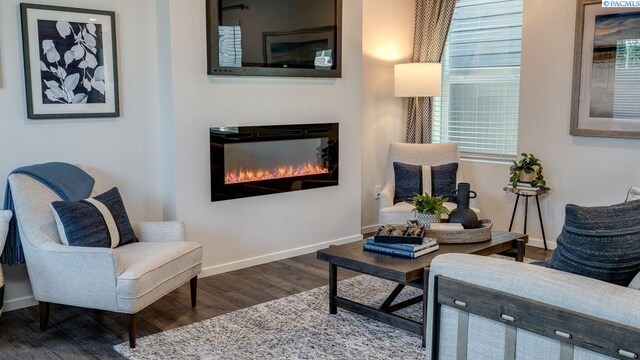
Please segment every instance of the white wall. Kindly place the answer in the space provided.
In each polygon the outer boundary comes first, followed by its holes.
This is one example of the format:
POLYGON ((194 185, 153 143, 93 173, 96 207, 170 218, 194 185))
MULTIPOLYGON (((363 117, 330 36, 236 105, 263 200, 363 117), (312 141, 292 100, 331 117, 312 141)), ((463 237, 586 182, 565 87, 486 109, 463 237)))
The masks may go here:
MULTIPOLYGON (((569 135, 569 124, 575 26, 575 0, 526 0, 524 6, 519 130, 518 148, 519 152, 532 152, 542 160, 545 168, 545 176, 553 191, 540 199, 544 218, 547 240, 553 243, 563 227, 565 204, 572 203, 589 206, 611 204, 623 201, 629 186, 640 184, 640 173, 637 160, 640 156, 640 141, 636 139, 574 137, 569 135)), ((493 220, 497 228, 508 228, 515 196, 506 194, 501 190, 508 180, 509 164, 501 163, 462 161, 462 167, 466 179, 479 194, 478 204, 484 216, 493 220)), ((395 131, 373 135, 370 141, 380 140, 375 149, 367 148, 367 132, 375 127, 368 129, 369 113, 373 111, 366 106, 368 100, 378 113, 399 113, 398 104, 391 97, 390 84, 385 87, 380 98, 375 98, 369 85, 364 87, 364 120, 365 124, 364 151, 363 226, 373 224, 373 214, 368 214, 373 183, 368 182, 368 178, 382 179, 385 168, 380 166, 381 156, 371 156, 368 152, 379 152, 392 140, 401 141, 402 137, 392 135, 395 131)), ((542 246, 535 204, 532 200, 530 207, 528 230, 534 245, 542 246)), ((365 83, 373 82, 378 73, 373 67, 369 67, 365 50, 365 83)), ((367 0, 365 4, 365 31, 363 35, 365 48, 372 30, 368 31, 366 25, 372 17, 366 16, 369 6, 377 1, 367 0)), ((521 231, 524 213, 522 201, 514 225, 514 231, 521 231)), ((396 41, 404 43, 406 38, 398 34, 396 41)), ((400 16, 409 16, 410 11, 407 7, 400 16)), ((389 69, 387 82, 392 80, 389 69)), ((383 28, 385 21, 379 20, 383 28)))
MULTIPOLYGON (((0 179, 5 179, 11 170, 22 165, 52 161, 63 161, 88 165, 97 176, 98 187, 118 186, 125 200, 129 214, 134 219, 149 220, 162 218, 162 203, 159 171, 160 167, 158 113, 158 83, 156 53, 155 0, 115 1, 89 0, 29 1, 33 3, 111 10, 117 13, 118 48, 120 80, 121 117, 108 119, 51 120, 27 120, 26 109, 19 9, 19 0, 1 0, 0 7, 0 179)), ((7 282, 5 299, 7 309, 28 305, 33 301, 24 266, 4 267, 7 282)), ((4 195, 4 191, 0 191, 0 202, 4 195)))
POLYGON ((394 141, 403 141, 406 125, 406 99, 393 97, 393 65, 399 63, 411 62, 414 26, 415 0, 364 0, 363 5, 363 77, 362 154, 363 158, 362 199, 362 221, 363 231, 373 231, 371 227, 378 223, 378 202, 375 198, 375 186, 384 184, 388 144, 394 141))
MULTIPOLYGON (((630 186, 640 184, 640 172, 637 167, 640 154, 640 141, 632 139, 577 137, 569 136, 569 125, 575 27, 575 0, 536 0, 524 2, 523 34, 520 103, 519 136, 518 146, 519 152, 533 152, 543 161, 545 177, 553 191, 541 199, 547 240, 553 242, 561 231, 564 221, 564 206, 569 203, 589 206, 614 204, 623 201, 630 186)), ((501 191, 508 177, 509 165, 491 163, 463 162, 463 169, 476 190, 480 190, 480 205, 485 214, 494 220, 498 227, 507 228, 515 198, 501 191)), ((530 207, 528 231, 537 246, 542 244, 534 201, 530 207)), ((523 208, 522 201, 514 230, 522 231, 523 208)))
POLYGON ((329 243, 348 241, 360 238, 361 141, 362 83, 362 0, 344 0, 343 19, 343 76, 339 79, 232 77, 210 77, 206 75, 206 46, 204 0, 170 0, 169 4, 173 84, 173 112, 175 132, 176 202, 176 218, 187 222, 190 239, 202 242, 204 251, 204 274, 208 275, 237 268, 312 251, 329 243), (317 122, 340 122, 340 186, 212 203, 210 199, 209 126, 310 123, 317 122))

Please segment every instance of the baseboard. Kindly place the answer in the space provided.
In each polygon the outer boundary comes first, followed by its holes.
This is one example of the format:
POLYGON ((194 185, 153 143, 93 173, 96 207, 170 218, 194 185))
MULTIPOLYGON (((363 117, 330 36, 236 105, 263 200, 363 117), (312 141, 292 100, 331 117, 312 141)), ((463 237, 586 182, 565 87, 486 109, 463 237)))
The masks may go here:
POLYGON ((227 272, 271 262, 301 255, 308 254, 327 247, 331 245, 339 245, 349 243, 355 241, 362 240, 362 235, 353 235, 353 236, 310 245, 283 251, 268 254, 255 257, 203 268, 199 276, 200 277, 207 277, 227 272))
POLYGON ((4 307, 3 312, 7 312, 36 305, 39 304, 38 303, 33 296, 24 297, 15 299, 7 300, 4 303, 4 307))
POLYGON ((377 231, 379 227, 378 223, 373 225, 365 226, 361 228, 361 233, 364 234, 372 233, 377 231))
MULTIPOLYGON (((541 239, 529 238, 529 240, 528 245, 531 246, 539 248, 544 248, 544 241, 541 239)), ((554 250, 556 247, 556 242, 554 241, 547 240, 547 246, 548 250, 554 250)))

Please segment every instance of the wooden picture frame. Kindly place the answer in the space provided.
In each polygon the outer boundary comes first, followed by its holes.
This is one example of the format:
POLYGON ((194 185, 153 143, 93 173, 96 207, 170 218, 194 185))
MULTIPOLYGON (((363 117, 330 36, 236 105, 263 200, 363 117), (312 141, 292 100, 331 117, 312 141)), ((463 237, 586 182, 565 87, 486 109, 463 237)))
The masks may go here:
POLYGON ((111 11, 94 10, 24 3, 20 3, 27 105, 27 118, 32 119, 55 119, 116 117, 120 116, 119 105, 115 13, 111 11))
POLYGON ((631 80, 637 75, 640 80, 640 57, 635 56, 640 49, 640 12, 639 8, 617 8, 603 7, 601 0, 577 0, 576 22, 570 135, 587 136, 640 138, 640 83, 631 80))

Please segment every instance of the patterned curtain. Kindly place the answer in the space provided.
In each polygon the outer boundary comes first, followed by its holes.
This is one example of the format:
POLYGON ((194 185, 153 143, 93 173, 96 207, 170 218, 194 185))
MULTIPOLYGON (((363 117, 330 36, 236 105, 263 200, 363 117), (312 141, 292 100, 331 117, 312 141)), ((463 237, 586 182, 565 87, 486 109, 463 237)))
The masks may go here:
MULTIPOLYGON (((455 0, 416 0, 415 32, 414 37, 413 62, 440 62, 446 41, 455 5, 455 0)), ((433 98, 419 98, 413 98, 409 98, 406 142, 411 143, 432 143, 431 128, 434 111, 433 98)))

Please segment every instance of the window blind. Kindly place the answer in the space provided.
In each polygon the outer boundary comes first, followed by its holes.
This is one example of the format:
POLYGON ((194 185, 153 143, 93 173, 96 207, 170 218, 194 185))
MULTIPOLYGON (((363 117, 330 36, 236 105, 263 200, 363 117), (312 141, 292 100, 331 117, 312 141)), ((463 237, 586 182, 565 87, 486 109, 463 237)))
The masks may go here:
POLYGON ((522 30, 522 12, 523 0, 457 0, 442 60, 443 77, 441 97, 435 99, 435 119, 432 130, 433 142, 458 142, 462 155, 499 158, 513 158, 517 152, 517 143, 521 46, 522 30))

